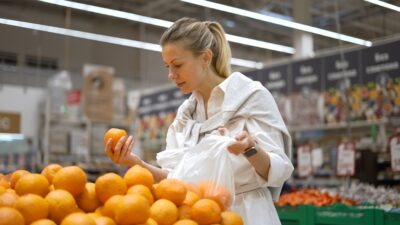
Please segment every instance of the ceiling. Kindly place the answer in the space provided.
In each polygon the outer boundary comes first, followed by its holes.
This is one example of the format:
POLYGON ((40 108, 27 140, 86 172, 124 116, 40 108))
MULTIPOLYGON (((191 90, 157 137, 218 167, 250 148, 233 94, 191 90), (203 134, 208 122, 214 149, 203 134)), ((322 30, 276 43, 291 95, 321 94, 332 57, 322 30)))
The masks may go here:
MULTIPOLYGON (((293 46, 293 29, 271 24, 240 16, 194 5, 177 0, 152 0, 154 1, 143 0, 78 0, 78 2, 105 7, 170 21, 174 21, 184 16, 195 17, 200 19, 215 20, 219 21, 224 27, 227 33, 288 46, 293 46)), ((309 25, 363 39, 372 41, 396 35, 400 35, 400 12, 398 12, 360 0, 310 0, 310 5, 311 23, 309 25)), ((293 20, 293 0, 213 0, 211 1, 226 5, 279 17, 288 20, 293 20)), ((338 40, 317 35, 313 35, 314 43, 314 50, 316 53, 330 49, 335 49, 340 44, 338 40)), ((287 53, 272 52, 267 54, 273 58, 280 57, 288 57, 287 53)), ((395 5, 400 6, 400 0, 387 0, 386 2, 395 5)))
MULTIPOLYGON (((73 1, 137 14, 169 21, 174 21, 182 17, 193 17, 204 20, 216 20, 222 24, 227 33, 240 36, 292 47, 294 46, 294 33, 293 29, 232 14, 191 4, 177 0, 73 0, 73 1)), ((369 3, 363 0, 309 0, 310 6, 309 10, 311 22, 309 25, 320 28, 371 41, 377 40, 400 35, 400 13, 386 8, 369 3)), ((214 2, 285 19, 295 21, 293 16, 294 8, 294 0, 211 0, 214 2)), ((244 58, 264 62, 292 58, 291 54, 241 45, 232 43, 233 53, 237 49, 247 52, 249 56, 244 58)), ((357 46, 349 43, 340 43, 338 40, 318 35, 313 35, 313 47, 316 54, 337 49, 340 46, 357 46)), ((37 7, 43 7, 46 11, 61 7, 31 0, 0 0, 0 4, 25 4, 26 8, 33 4, 37 7)), ((110 18, 104 15, 96 15, 104 20, 123 21, 123 19, 110 18)), ((385 0, 391 4, 400 6, 400 0, 385 0)), ((165 28, 156 27, 152 30, 159 30, 160 35, 165 28)), ((82 14, 93 14, 88 12, 78 12, 82 14)))

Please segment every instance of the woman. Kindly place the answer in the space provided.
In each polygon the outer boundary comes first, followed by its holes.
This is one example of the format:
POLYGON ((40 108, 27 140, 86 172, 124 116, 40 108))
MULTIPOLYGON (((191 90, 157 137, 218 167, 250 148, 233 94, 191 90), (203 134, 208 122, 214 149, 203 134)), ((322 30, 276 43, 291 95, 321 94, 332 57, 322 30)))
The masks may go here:
POLYGON ((232 209, 241 215, 247 225, 281 224, 273 204, 273 200, 278 198, 282 185, 290 176, 293 170, 289 157, 291 149, 291 139, 273 98, 269 92, 258 82, 253 81, 242 74, 236 72, 231 74, 230 69, 231 52, 222 27, 216 22, 203 22, 188 18, 182 18, 174 23, 161 37, 162 54, 163 60, 169 72, 168 77, 185 94, 191 93, 190 97, 179 107, 176 118, 169 128, 167 135, 167 143, 166 150, 157 155, 157 161, 162 169, 147 164, 131 152, 133 145, 133 137, 122 138, 111 152, 111 141, 107 142, 106 149, 107 154, 114 162, 125 165, 133 165, 138 164, 150 170, 157 181, 165 179, 178 163, 187 148, 196 145, 205 134, 217 129, 222 133, 228 132, 234 135, 236 142, 228 147, 228 151, 237 156, 233 157, 236 196, 232 209))

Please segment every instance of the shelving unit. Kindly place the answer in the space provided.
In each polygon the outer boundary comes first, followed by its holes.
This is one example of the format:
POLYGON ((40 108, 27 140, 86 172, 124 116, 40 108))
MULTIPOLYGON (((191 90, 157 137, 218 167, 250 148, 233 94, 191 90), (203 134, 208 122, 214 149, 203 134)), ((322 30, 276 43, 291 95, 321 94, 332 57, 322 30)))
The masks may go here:
MULTIPOLYGON (((369 174, 376 177, 367 179, 375 185, 395 185, 400 183, 400 174, 386 172, 390 170, 390 156, 387 150, 387 142, 393 127, 398 126, 398 118, 384 119, 373 121, 354 121, 347 123, 320 125, 301 126, 291 127, 289 129, 292 134, 295 144, 311 143, 323 149, 324 162, 321 168, 314 172, 313 176, 306 178, 299 178, 296 171, 291 183, 296 186, 319 187, 336 187, 340 185, 347 185, 351 179, 365 180, 366 178, 361 175, 361 171, 357 171, 357 169, 368 169, 374 174, 369 174), (356 141, 356 175, 351 177, 336 177, 336 152, 337 146, 343 137, 356 141), (368 165, 361 161, 367 159, 375 161, 368 165), (374 154, 368 156, 369 153, 374 154), (367 166, 370 168, 362 168, 367 166)), ((294 149, 292 157, 295 165, 296 163, 296 149, 294 149)))
POLYGON ((124 129, 129 133, 130 128, 130 124, 121 122, 98 121, 90 120, 85 117, 70 117, 50 112, 50 102, 47 97, 45 104, 45 110, 41 116, 41 123, 43 128, 42 133, 42 159, 39 167, 42 168, 51 163, 58 163, 62 165, 66 165, 75 164, 80 166, 87 172, 89 180, 94 180, 98 175, 110 172, 115 172, 119 173, 122 168, 110 160, 106 155, 104 151, 103 136, 106 131, 112 127, 116 127, 124 129))

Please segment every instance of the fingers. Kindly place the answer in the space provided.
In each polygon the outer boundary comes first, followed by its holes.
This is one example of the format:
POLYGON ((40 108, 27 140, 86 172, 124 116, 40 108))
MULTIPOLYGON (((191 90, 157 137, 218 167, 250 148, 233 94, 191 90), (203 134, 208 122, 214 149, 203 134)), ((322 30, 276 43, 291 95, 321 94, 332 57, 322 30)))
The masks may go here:
POLYGON ((121 156, 122 149, 125 143, 125 140, 128 138, 126 137, 121 137, 117 143, 114 149, 114 160, 112 161, 117 162, 118 162, 121 156))
POLYGON ((122 150, 121 148, 120 159, 119 157, 118 161, 128 156, 129 155, 131 150, 133 146, 133 136, 129 136, 125 143, 124 144, 122 150))
POLYGON ((236 142, 228 147, 228 151, 233 154, 238 155, 244 152, 248 147, 250 142, 252 142, 251 136, 249 135, 247 131, 242 131, 235 135, 235 138, 236 142))
POLYGON ((106 143, 105 152, 108 157, 113 161, 114 161, 114 156, 112 146, 112 139, 110 138, 106 143))
POLYGON ((224 127, 219 127, 218 130, 220 134, 220 135, 224 136, 226 133, 227 129, 224 127))
POLYGON ((235 139, 238 141, 242 141, 244 139, 248 137, 248 135, 247 131, 243 131, 239 132, 239 133, 235 135, 235 139))

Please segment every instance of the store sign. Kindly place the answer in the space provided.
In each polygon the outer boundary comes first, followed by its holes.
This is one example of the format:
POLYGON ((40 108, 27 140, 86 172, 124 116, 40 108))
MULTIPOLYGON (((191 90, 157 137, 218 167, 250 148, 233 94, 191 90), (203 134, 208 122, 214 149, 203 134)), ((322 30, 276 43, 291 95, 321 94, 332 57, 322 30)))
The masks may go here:
POLYGON ((0 112, 0 133, 20 133, 20 127, 21 121, 20 114, 18 113, 12 113, 4 112, 0 112))
POLYGON ((171 112, 171 111, 175 112, 178 108, 188 96, 182 94, 180 90, 176 88, 169 88, 169 89, 158 91, 148 93, 144 93, 140 96, 139 107, 139 115, 141 116, 153 114, 157 114, 165 112, 171 112))
POLYGON ((259 74, 262 70, 254 70, 256 71, 252 71, 244 72, 244 76, 245 75, 251 79, 255 81, 259 81, 260 80, 259 77, 260 77, 259 74))
POLYGON ((304 144, 306 145, 299 146, 297 150, 298 164, 298 176, 301 177, 307 177, 311 175, 312 175, 313 171, 312 166, 313 168, 312 159, 312 146, 308 144, 304 144))
POLYGON ((288 88, 289 86, 288 82, 289 80, 289 74, 288 67, 289 66, 286 65, 282 66, 277 66, 266 69, 260 70, 260 73, 259 78, 261 83, 272 93, 278 93, 287 95, 289 92, 288 88))
POLYGON ((320 57, 314 59, 306 60, 293 63, 292 68, 291 85, 294 92, 300 92, 306 90, 321 90, 322 65, 320 57))
POLYGON ((362 64, 363 72, 362 77, 363 83, 371 82, 380 84, 384 85, 390 79, 398 78, 400 73, 400 50, 399 52, 400 41, 390 43, 376 46, 364 49, 361 51, 362 59, 362 64))
POLYGON ((355 174, 355 144, 352 142, 343 142, 339 144, 337 151, 337 166, 336 168, 338 177, 339 176, 351 176, 355 174))
POLYGON ((400 134, 391 138, 390 139, 389 144, 390 148, 391 166, 393 171, 395 172, 399 172, 400 170, 400 134))
POLYGON ((339 54, 330 56, 323 58, 324 67, 323 88, 326 89, 332 88, 340 90, 344 90, 352 85, 360 83, 361 75, 359 67, 360 55, 360 51, 353 51, 355 52, 344 53, 343 55, 339 54))

